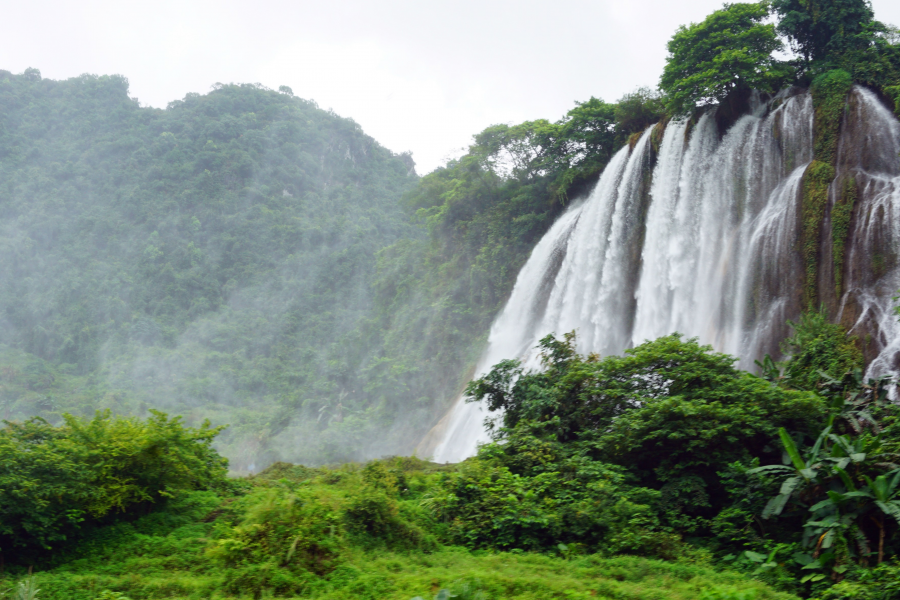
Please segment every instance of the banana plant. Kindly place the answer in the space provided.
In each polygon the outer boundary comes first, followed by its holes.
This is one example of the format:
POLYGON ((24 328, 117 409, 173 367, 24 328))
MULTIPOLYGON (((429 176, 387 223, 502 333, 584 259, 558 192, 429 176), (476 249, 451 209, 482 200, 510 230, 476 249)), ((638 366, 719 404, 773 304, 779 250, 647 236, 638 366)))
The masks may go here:
POLYGON ((881 513, 875 521, 879 529, 878 565, 883 562, 884 551, 885 529, 884 516, 893 517, 900 526, 900 468, 887 474, 877 476, 874 481, 864 475, 867 484, 868 492, 874 503, 881 513))
POLYGON ((768 354, 766 354, 762 361, 756 360, 754 361, 759 370, 759 376, 777 386, 783 382, 784 376, 782 371, 783 363, 778 363, 768 354))
POLYGON ((819 569, 830 567, 837 574, 847 566, 834 564, 833 546, 839 541, 849 549, 851 539, 855 541, 861 561, 871 554, 868 540, 860 525, 862 517, 870 514, 879 529, 878 563, 883 562, 886 530, 885 517, 891 517, 900 524, 900 466, 888 460, 894 456, 882 453, 880 436, 851 437, 832 433, 833 415, 828 427, 823 430, 805 459, 785 429, 779 429, 779 436, 790 461, 790 465, 771 465, 750 469, 749 473, 780 473, 788 475, 783 481, 778 495, 769 500, 762 514, 767 519, 781 514, 790 499, 811 501, 818 495, 821 499, 808 508, 812 516, 804 525, 804 544, 814 547, 812 559, 803 569, 819 569), (890 473, 876 476, 874 480, 862 471, 873 468, 894 468, 890 473), (857 481, 865 481, 865 485, 860 488, 847 470, 856 473, 857 481))
POLYGON ((826 442, 831 431, 830 425, 818 437, 810 453, 808 461, 803 459, 794 441, 783 427, 779 429, 779 436, 792 465, 769 465, 751 469, 747 473, 783 473, 789 475, 782 483, 779 494, 769 500, 762 514, 763 518, 767 519, 781 514, 791 497, 802 487, 818 482, 820 471, 825 465, 820 456, 820 451, 826 442))
POLYGON ((876 379, 865 379, 862 370, 858 368, 847 373, 840 379, 835 378, 820 370, 819 374, 821 378, 819 394, 832 399, 832 411, 839 418, 847 422, 856 434, 860 434, 866 429, 871 429, 873 433, 880 433, 880 428, 870 409, 885 405, 889 398, 889 388, 897 384, 889 374, 876 379))

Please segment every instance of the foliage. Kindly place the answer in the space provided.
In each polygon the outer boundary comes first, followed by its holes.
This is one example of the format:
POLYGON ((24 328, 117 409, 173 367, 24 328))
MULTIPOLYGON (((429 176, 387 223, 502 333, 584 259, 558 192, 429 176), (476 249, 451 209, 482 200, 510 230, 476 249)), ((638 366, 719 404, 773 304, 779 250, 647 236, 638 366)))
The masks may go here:
POLYGON ((505 441, 516 427, 530 428, 537 422, 542 436, 569 443, 596 458, 628 467, 645 486, 661 490, 664 498, 674 506, 702 515, 710 513, 704 506, 720 509, 723 498, 716 473, 732 462, 764 457, 771 452, 767 444, 780 425, 813 435, 825 407, 814 394, 777 389, 761 379, 734 369, 732 358, 673 334, 626 351, 625 357, 581 357, 574 350, 574 334, 567 334, 561 341, 548 336, 540 342, 544 371, 524 372, 516 361, 502 361, 486 376, 471 383, 466 391, 473 400, 485 400, 490 410, 502 410, 504 427, 495 432, 495 439, 505 441))
POLYGON ((615 552, 685 552, 674 537, 669 551, 660 541, 673 532, 710 548, 730 564, 783 589, 821 593, 835 583, 871 564, 879 564, 899 550, 900 464, 896 407, 887 401, 889 380, 863 381, 862 358, 854 339, 818 311, 803 314, 783 347, 789 358, 781 364, 765 358, 762 379, 733 369, 733 359, 675 335, 648 342, 617 357, 578 356, 572 335, 541 340, 542 369, 525 372, 517 361, 500 361, 487 375, 469 384, 468 395, 503 413, 491 443, 448 480, 452 495, 436 496, 434 502, 450 511, 436 514, 449 521, 463 543, 551 549, 554 543, 567 547, 608 548, 615 552), (622 514, 613 518, 579 507, 574 514, 596 520, 587 530, 600 537, 585 536, 567 511, 587 498, 608 509, 627 500, 650 509, 638 520, 622 514), (631 535, 647 531, 657 548, 616 546, 615 521, 630 520, 631 535), (591 488, 590 481, 603 481, 607 501, 591 488), (597 473, 583 483, 566 488, 582 472, 597 473), (778 465, 782 447, 787 464, 778 465), (801 456, 808 439, 811 450, 801 456))
MULTIPOLYGON (((0 340, 5 345, 2 372, 5 418, 24 419, 37 413, 55 422, 62 411, 87 416, 102 408, 146 416, 148 407, 181 413, 195 426, 205 418, 234 425, 216 441, 240 471, 272 461, 283 447, 296 456, 321 460, 332 450, 314 434, 328 423, 315 421, 323 405, 337 404, 343 392, 344 417, 370 409, 367 421, 370 432, 391 419, 392 406, 384 403, 359 380, 381 338, 371 328, 376 252, 398 240, 422 237, 397 200, 417 182, 410 156, 393 154, 364 134, 356 123, 318 108, 315 103, 253 85, 217 85, 208 95, 191 94, 161 110, 141 106, 129 96, 125 77, 86 75, 64 81, 46 80, 36 70, 19 76, 0 70, 0 196, 3 206, 0 252, 4 266, 0 298, 4 317, 0 340), (304 443, 275 443, 279 434, 304 443)), ((370 451, 357 442, 344 455, 370 451)), ((359 427, 350 417, 331 427, 359 427)))
POLYGON ((851 89, 853 81, 849 73, 839 68, 822 74, 813 81, 810 89, 813 99, 815 114, 814 128, 815 132, 814 149, 814 158, 819 161, 830 164, 834 166, 837 156, 837 146, 840 127, 847 96, 851 89))
POLYGON ((779 16, 778 32, 788 38, 793 49, 801 55, 806 63, 841 54, 850 50, 868 45, 875 22, 871 4, 866 0, 772 0, 772 7, 779 16))
POLYGON ((747 546, 782 548, 793 557, 788 563, 799 581, 823 597, 838 597, 826 589, 835 582, 849 581, 834 587, 848 592, 848 597, 866 597, 877 588, 880 577, 865 569, 873 563, 881 564, 885 557, 898 550, 897 528, 888 520, 900 515, 900 506, 895 499, 900 470, 896 431, 892 427, 897 418, 897 407, 888 401, 889 378, 864 381, 859 367, 834 377, 818 367, 828 364, 833 371, 859 360, 859 352, 841 328, 826 323, 820 314, 812 313, 796 328, 791 345, 809 344, 783 365, 785 372, 800 376, 782 376, 773 362, 767 360, 769 377, 777 386, 815 385, 826 398, 830 413, 814 443, 805 449, 795 441, 797 436, 783 429, 778 432, 781 445, 785 450, 784 463, 738 469, 748 478, 743 487, 736 477, 731 494, 741 506, 748 506, 765 519, 779 519, 773 524, 745 524, 757 534, 734 538, 747 546), (768 489, 770 497, 763 508, 759 501, 760 493, 768 489))
POLYGON ((802 298, 803 305, 807 310, 815 307, 818 303, 819 250, 821 245, 822 229, 828 203, 828 189, 835 176, 835 168, 829 163, 813 159, 804 173, 802 184, 801 213, 802 222, 800 236, 801 253, 804 266, 804 278, 802 298))
POLYGON ((29 556, 41 548, 48 549, 76 536, 82 526, 111 515, 133 512, 136 507, 159 502, 185 490, 205 489, 223 482, 227 463, 210 446, 220 429, 205 423, 198 429, 184 427, 179 416, 172 419, 154 410, 152 416, 144 421, 134 418, 113 418, 108 411, 88 420, 65 415, 65 424, 55 427, 38 417, 22 423, 8 423, 0 432, 0 550, 8 559, 18 555, 29 556))
POLYGON ((348 529, 347 511, 366 488, 376 487, 395 503, 403 517, 449 542, 450 529, 421 506, 445 485, 446 478, 457 474, 457 467, 442 467, 414 459, 388 459, 367 464, 315 469, 292 467, 284 464, 249 479, 250 490, 187 493, 147 516, 93 530, 79 547, 53 555, 52 566, 40 563, 35 578, 43 597, 65 600, 130 599, 208 597, 212 598, 245 597, 391 598, 405 600, 412 597, 505 598, 695 598, 706 591, 715 598, 745 594, 759 600, 787 600, 794 597, 699 558, 662 561, 639 557, 592 554, 575 544, 543 553, 515 551, 482 552, 451 545, 398 551, 371 545, 348 529))
POLYGON ((546 455, 546 446, 553 445, 537 438, 517 441, 544 447, 543 462, 523 472, 513 472, 507 462, 515 469, 520 456, 500 447, 483 447, 478 459, 466 462, 457 473, 448 474, 427 502, 438 518, 449 522, 449 538, 459 544, 476 548, 519 549, 569 552, 576 548, 588 552, 602 552, 608 555, 622 553, 671 558, 677 555, 679 549, 678 538, 662 528, 652 505, 658 500, 658 493, 625 484, 625 475, 623 469, 581 457, 560 458, 546 455))
POLYGON ((833 269, 835 284, 835 297, 841 297, 843 290, 843 276, 845 252, 850 233, 850 226, 858 193, 856 180, 852 175, 843 179, 840 193, 836 199, 831 211, 832 254, 833 260, 833 269))
POLYGON ((900 566, 895 560, 890 563, 884 563, 872 569, 852 569, 847 572, 846 577, 832 587, 826 590, 818 596, 819 600, 880 600, 888 598, 896 598, 900 592, 900 566))
POLYGON ((616 127, 622 141, 633 134, 641 133, 649 127, 665 119, 665 99, 657 92, 643 86, 631 93, 625 95, 616 103, 615 110, 616 127))
POLYGON ((530 597, 539 588, 541 597, 620 596, 641 589, 665 597, 755 598, 779 597, 755 578, 788 590, 822 593, 844 578, 846 590, 868 590, 886 586, 881 575, 865 584, 865 560, 886 564, 898 550, 900 471, 892 462, 898 446, 896 407, 886 402, 886 382, 860 382, 856 374, 810 378, 811 371, 827 364, 836 374, 853 345, 841 328, 832 329, 815 314, 796 324, 791 346, 803 346, 770 381, 734 369, 734 359, 676 335, 643 344, 620 357, 579 356, 573 335, 541 340, 542 370, 525 373, 515 361, 504 361, 468 388, 505 412, 494 443, 482 446, 477 456, 458 465, 439 466, 414 458, 395 458, 319 469, 277 462, 259 475, 208 491, 181 493, 145 517, 86 529, 80 542, 53 553, 35 553, 41 589, 61 600, 93 600, 100 591, 132 598, 265 596, 364 597, 530 597), (724 571, 717 580, 704 570, 714 554, 721 565, 744 571, 744 579, 724 571), (821 395, 789 388, 811 380, 821 395), (818 439, 805 457, 801 451, 806 439, 818 439), (781 446, 787 450, 788 465, 778 465, 781 446))
MULTIPOLYGON (((821 74, 813 80, 810 90, 813 99, 814 115, 814 136, 813 159, 804 174, 801 207, 801 248, 805 269, 804 274, 803 303, 807 310, 814 309, 818 303, 821 240, 828 202, 829 189, 836 176, 837 147, 846 100, 853 84, 852 75, 841 69, 834 69, 821 74)), ((849 230, 850 217, 855 200, 855 188, 845 187, 845 192, 832 210, 832 238, 834 275, 836 287, 840 289, 843 279, 843 251, 849 230)), ((849 181, 845 186, 855 184, 849 181)))
POLYGON ((841 325, 830 323, 823 309, 817 311, 807 311, 802 314, 797 322, 787 321, 794 333, 782 342, 781 348, 783 353, 790 357, 783 374, 784 384, 797 389, 816 390, 820 388, 819 383, 829 379, 842 379, 845 374, 861 369, 863 365, 863 357, 854 337, 850 337, 841 325))
MULTIPOLYGON (((757 467, 750 472, 782 472, 787 474, 777 495, 770 500, 762 514, 764 518, 780 515, 789 502, 795 502, 812 513, 804 525, 804 543, 811 551, 807 558, 797 557, 805 569, 823 569, 832 573, 834 580, 846 571, 851 560, 866 565, 875 552, 872 542, 877 537, 877 564, 883 563, 888 516, 900 523, 900 466, 890 461, 897 457, 881 452, 879 435, 865 436, 837 435, 832 432, 833 418, 804 458, 789 434, 783 428, 778 432, 792 464, 757 467), (871 533, 870 519, 877 527, 877 536, 871 533)), ((812 573, 800 581, 821 580, 824 576, 812 573)))
POLYGON ((893 100, 894 106, 894 113, 900 117, 900 85, 895 85, 893 86, 888 86, 884 88, 884 92, 893 100))
POLYGON ((864 0, 819 0, 808 2, 801 0, 775 0, 772 7, 779 16, 778 31, 788 38, 794 51, 801 55, 799 80, 803 85, 833 69, 842 69, 856 82, 881 90, 890 98, 888 89, 900 80, 900 47, 895 28, 876 21, 870 3, 864 0))
POLYGON ((675 114, 690 112, 696 107, 721 102, 731 95, 755 89, 761 91, 775 91, 790 75, 790 69, 772 57, 772 53, 783 46, 777 37, 774 24, 763 23, 769 15, 768 3, 730 3, 706 17, 701 23, 679 28, 668 44, 669 55, 660 82, 660 88, 668 94, 668 109, 675 114))
POLYGON ((33 576, 29 574, 29 576, 16 584, 11 591, 0 592, 0 597, 4 600, 8 598, 11 600, 38 600, 40 591, 33 576))

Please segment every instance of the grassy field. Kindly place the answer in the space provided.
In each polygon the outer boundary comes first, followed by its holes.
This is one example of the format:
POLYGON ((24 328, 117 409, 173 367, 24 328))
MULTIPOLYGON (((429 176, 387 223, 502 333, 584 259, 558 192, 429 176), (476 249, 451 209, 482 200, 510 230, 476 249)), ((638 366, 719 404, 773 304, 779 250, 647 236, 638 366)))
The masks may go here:
MULTIPOLYGON (((499 599, 597 598, 631 600, 670 599, 795 599, 738 573, 718 570, 700 553, 671 562, 630 556, 577 555, 562 546, 557 554, 476 550, 439 544, 441 523, 431 522, 421 503, 426 484, 443 473, 434 467, 407 472, 403 484, 410 494, 396 506, 402 537, 357 532, 349 518, 364 490, 364 472, 358 465, 316 470, 282 465, 260 477, 233 481, 233 490, 187 493, 160 509, 129 522, 120 522, 93 529, 76 547, 60 551, 34 572, 39 599, 72 600, 243 598, 292 597, 335 599, 499 599), (415 522, 426 535, 416 534, 415 522), (404 539, 418 540, 408 545, 404 539)), ((25 575, 21 571, 6 574, 3 582, 7 587, 25 575)))

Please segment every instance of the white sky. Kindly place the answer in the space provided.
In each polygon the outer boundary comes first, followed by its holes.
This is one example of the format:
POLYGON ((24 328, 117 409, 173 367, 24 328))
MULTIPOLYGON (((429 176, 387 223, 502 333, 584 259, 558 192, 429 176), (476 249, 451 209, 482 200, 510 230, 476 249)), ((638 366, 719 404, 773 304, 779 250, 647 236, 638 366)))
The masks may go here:
MULTIPOLYGON (((698 21, 722 5, 721 0, 592 0, 519 1, 491 0, 444 2, 421 0, 244 1, 226 0, 160 0, 156 2, 1 0, 0 5, 0 68, 20 74, 26 67, 37 67, 45 78, 62 79, 85 73, 126 75, 131 84, 131 94, 144 104, 160 107, 191 92, 207 93, 215 82, 258 82, 272 88, 288 84, 295 94, 357 121, 369 135, 396 152, 412 150, 420 175, 429 171, 470 143, 471 136, 491 124, 542 118, 557 120, 578 101, 595 96, 611 102, 642 85, 654 86, 665 62, 666 43, 678 25, 698 21)), ((872 0, 877 19, 900 25, 900 1, 872 0)))

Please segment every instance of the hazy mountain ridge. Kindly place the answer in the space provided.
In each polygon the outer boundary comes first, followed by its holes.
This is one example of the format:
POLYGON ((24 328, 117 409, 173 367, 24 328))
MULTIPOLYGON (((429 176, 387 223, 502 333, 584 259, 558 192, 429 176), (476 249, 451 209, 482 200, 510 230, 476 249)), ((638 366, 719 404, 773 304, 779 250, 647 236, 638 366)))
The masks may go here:
POLYGON ((590 186, 617 146, 660 116, 661 106, 653 93, 641 89, 614 105, 595 99, 579 104, 562 119, 492 127, 477 136, 467 154, 419 180, 410 155, 394 155, 363 134, 357 124, 317 108, 314 103, 255 85, 218 85, 207 95, 191 94, 164 110, 142 107, 129 96, 125 77, 86 75, 66 81, 43 80, 35 69, 17 76, 0 71, 0 207, 0 262, 10 266, 3 272, 1 342, 6 346, 3 411, 8 418, 69 413, 86 414, 105 408, 138 415, 153 407, 230 426, 219 442, 235 469, 256 468, 278 459, 317 463, 410 452, 461 388, 480 351, 488 328, 532 247, 572 197, 590 186))
MULTIPOLYGON (((314 103, 252 85, 223 85, 204 96, 192 94, 162 110, 142 107, 128 96, 127 80, 118 76, 84 76, 60 82, 41 79, 36 69, 18 76, 0 71, 0 238, 2 344, 35 357, 11 360, 3 378, 5 416, 13 418, 66 410, 87 414, 101 408, 140 413, 148 406, 187 412, 204 404, 203 414, 240 425, 245 417, 233 413, 236 406, 252 404, 247 418, 271 420, 277 407, 290 414, 318 395, 338 395, 337 381, 358 366, 368 349, 359 345, 359 328, 371 312, 370 282, 375 270, 375 252, 398 239, 420 237, 397 200, 417 180, 410 157, 395 155, 364 135, 357 124, 320 109, 314 103), (32 371, 53 373, 42 383, 25 381, 32 371), (80 382, 64 392, 59 380, 79 376, 80 382)), ((259 433, 273 434, 272 428, 261 424, 259 433)))

